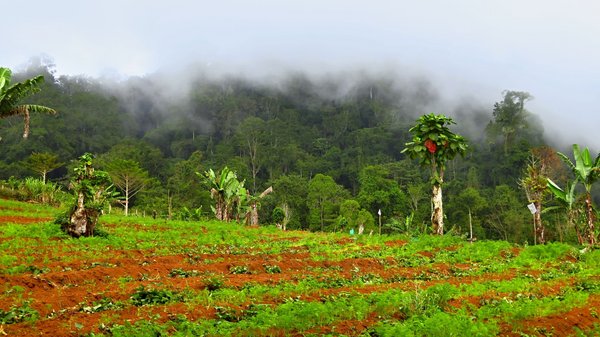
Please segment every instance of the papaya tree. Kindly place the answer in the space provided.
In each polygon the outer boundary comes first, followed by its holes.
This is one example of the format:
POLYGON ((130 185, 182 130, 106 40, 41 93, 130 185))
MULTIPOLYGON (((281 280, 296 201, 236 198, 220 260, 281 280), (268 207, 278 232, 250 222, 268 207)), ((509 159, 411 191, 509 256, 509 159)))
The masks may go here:
POLYGON ((41 90, 40 86, 44 81, 44 77, 40 75, 30 79, 11 85, 11 80, 12 74, 11 69, 0 67, 0 119, 7 118, 13 116, 23 116, 24 120, 24 127, 23 138, 28 138, 30 130, 30 112, 56 114, 55 110, 51 108, 39 105, 29 104, 19 104, 23 99, 36 93, 41 90))
POLYGON ((67 212, 64 217, 57 220, 61 225, 63 230, 68 234, 74 237, 87 236, 92 236, 99 217, 111 198, 115 195, 112 186, 109 174, 103 171, 95 170, 92 164, 93 157, 89 152, 80 157, 77 165, 74 169, 72 178, 69 187, 75 193, 75 198, 74 205, 67 212))
POLYGON ((431 198, 432 212, 431 217, 433 234, 442 235, 444 232, 444 219, 442 193, 446 163, 457 155, 464 156, 468 146, 466 140, 461 136, 450 131, 448 125, 456 124, 452 119, 441 114, 437 115, 431 113, 420 117, 417 121, 416 125, 409 129, 413 136, 412 141, 405 144, 406 148, 401 151, 407 154, 413 159, 418 159, 421 166, 429 167, 430 171, 432 190, 431 198))
POLYGON ((559 152, 557 153, 569 167, 574 175, 576 180, 584 186, 585 192, 585 200, 587 224, 587 237, 589 245, 594 245, 596 241, 595 235, 594 214, 591 192, 593 184, 597 181, 600 176, 600 154, 593 160, 588 148, 581 149, 578 144, 573 144, 573 151, 575 162, 573 163, 568 156, 559 152))

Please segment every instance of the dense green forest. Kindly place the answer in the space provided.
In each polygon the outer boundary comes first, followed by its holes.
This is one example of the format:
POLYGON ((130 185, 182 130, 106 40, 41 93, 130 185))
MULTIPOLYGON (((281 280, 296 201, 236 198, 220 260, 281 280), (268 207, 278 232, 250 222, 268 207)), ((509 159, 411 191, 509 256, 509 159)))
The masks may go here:
MULTIPOLYGON (((57 188, 66 189, 76 159, 87 152, 94 154, 99 168, 108 172, 123 196, 113 207, 133 214, 182 219, 213 215, 210 184, 202 175, 212 169, 218 173, 225 167, 236 173, 258 209, 261 224, 285 222, 287 229, 338 231, 354 229, 360 221, 365 227, 365 234, 378 231, 380 209, 383 232, 430 232, 431 216, 429 171, 401 152, 411 140, 410 129, 418 118, 439 102, 437 90, 425 80, 399 81, 390 76, 325 76, 319 79, 302 74, 290 74, 272 82, 250 80, 242 76, 214 77, 196 74, 191 82, 163 81, 159 75, 114 82, 84 77, 55 76, 52 67, 41 65, 13 74, 17 81, 41 74, 46 80, 40 92, 31 97, 30 102, 51 107, 57 111, 56 115, 32 114, 30 136, 23 140, 23 119, 19 115, 0 120, 0 178, 5 186, 13 187, 27 177, 47 178, 57 188), (137 183, 127 193, 123 187, 128 178, 137 183), (270 186, 274 192, 258 196, 270 186)), ((533 218, 526 205, 535 201, 547 211, 541 213, 547 240, 577 242, 577 230, 585 226, 584 186, 577 187, 583 196, 575 202, 569 214, 546 188, 536 197, 527 186, 535 172, 563 187, 573 180, 571 171, 555 152, 560 151, 572 158, 570 143, 561 149, 548 148, 539 117, 527 109, 527 102, 533 97, 522 91, 499 92, 497 102, 481 107, 466 102, 446 111, 435 111, 452 117, 456 123, 451 130, 465 137, 469 145, 465 156, 448 162, 444 185, 445 231, 467 236, 470 223, 477 239, 502 239, 519 243, 534 243, 533 218)))

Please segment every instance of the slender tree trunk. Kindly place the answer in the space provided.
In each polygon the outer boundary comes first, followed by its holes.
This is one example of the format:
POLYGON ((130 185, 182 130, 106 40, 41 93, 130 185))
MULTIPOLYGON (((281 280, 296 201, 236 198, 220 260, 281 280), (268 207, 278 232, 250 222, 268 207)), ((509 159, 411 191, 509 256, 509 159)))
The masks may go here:
POLYGON ((125 200, 124 204, 125 212, 125 216, 128 216, 129 194, 129 183, 130 182, 126 181, 125 186, 125 200))
POLYGON ((253 226, 258 226, 259 224, 259 219, 257 205, 257 201, 253 201, 251 205, 251 210, 250 225, 253 226))
POLYGON ((25 108, 23 112, 24 116, 24 129, 23 138, 26 139, 27 139, 30 132, 30 117, 29 110, 25 108))
POLYGON ((432 224, 433 234, 443 235, 444 231, 443 214, 442 189, 441 184, 435 183, 437 184, 433 184, 431 202, 432 200, 432 213, 431 218, 432 224))
POLYGON ((537 239, 537 243, 541 244, 545 244, 545 229, 542 223, 541 218, 541 208, 542 206, 540 201, 535 201, 534 203, 536 208, 536 212, 534 214, 535 234, 537 239))
POLYGON ((470 237, 469 240, 472 244, 473 242, 473 232, 472 219, 472 215, 470 207, 468 209, 469 228, 470 237))
POLYGON ((594 215, 592 204, 591 194, 588 192, 586 196, 586 200, 585 201, 587 210, 588 232, 588 241, 590 245, 594 245, 596 240, 595 236, 594 215))

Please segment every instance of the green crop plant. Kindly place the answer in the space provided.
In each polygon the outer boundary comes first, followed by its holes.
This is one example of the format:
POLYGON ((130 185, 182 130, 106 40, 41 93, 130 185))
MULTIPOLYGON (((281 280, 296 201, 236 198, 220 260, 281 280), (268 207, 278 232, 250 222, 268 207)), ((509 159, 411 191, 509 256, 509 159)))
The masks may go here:
POLYGON ((33 322, 39 318, 39 314, 37 311, 30 307, 30 301, 26 301, 20 306, 13 305, 10 309, 5 311, 0 308, 0 324, 12 324, 27 321, 33 322))
POLYGON ((164 304, 172 302, 176 302, 184 300, 183 296, 174 291, 165 289, 160 289, 146 288, 143 286, 141 286, 136 289, 136 291, 130 298, 132 305, 138 306, 164 304))
POLYGON ((264 265, 265 272, 269 274, 281 273, 281 268, 277 265, 264 265))
POLYGON ((203 279, 203 283, 207 290, 211 291, 215 291, 220 289, 224 287, 225 283, 225 279, 222 275, 218 275, 212 274, 207 276, 203 279))
POLYGON ((199 276, 200 272, 196 270, 185 270, 181 268, 175 268, 170 271, 169 274, 170 277, 176 277, 185 278, 199 276))
POLYGON ((123 302, 115 301, 112 299, 105 297, 101 299, 90 304, 81 303, 79 306, 79 311, 86 313, 93 313, 100 312, 108 310, 116 310, 124 308, 125 304, 123 302))
POLYGON ((232 274, 251 274, 250 268, 247 266, 239 265, 241 266, 232 266, 229 268, 229 272, 232 274))

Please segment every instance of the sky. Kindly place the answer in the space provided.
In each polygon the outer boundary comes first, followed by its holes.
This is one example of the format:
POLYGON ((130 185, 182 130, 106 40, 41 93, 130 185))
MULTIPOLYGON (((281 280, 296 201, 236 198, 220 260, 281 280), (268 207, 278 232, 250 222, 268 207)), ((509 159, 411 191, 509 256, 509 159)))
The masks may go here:
POLYGON ((441 96, 449 101, 470 99, 491 107, 502 98, 503 90, 528 91, 534 98, 526 107, 542 119, 548 138, 555 142, 576 143, 600 150, 600 43, 600 2, 591 0, 486 0, 375 0, 365 1, 343 0, 160 0, 114 0, 92 1, 70 0, 40 0, 20 1, 0 0, 4 14, 0 65, 19 71, 34 57, 48 57, 54 62, 58 74, 122 79, 128 76, 142 76, 165 71, 182 72, 190 65, 248 74, 261 77, 288 70, 309 72, 323 76, 330 72, 359 69, 375 72, 381 71, 427 77, 438 89, 441 96))

